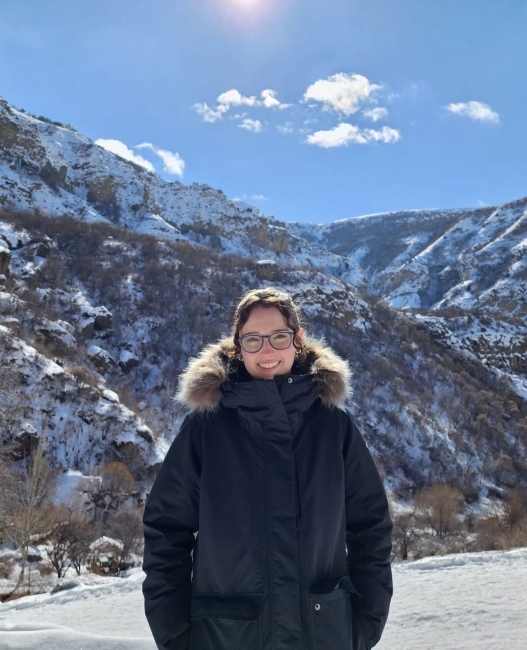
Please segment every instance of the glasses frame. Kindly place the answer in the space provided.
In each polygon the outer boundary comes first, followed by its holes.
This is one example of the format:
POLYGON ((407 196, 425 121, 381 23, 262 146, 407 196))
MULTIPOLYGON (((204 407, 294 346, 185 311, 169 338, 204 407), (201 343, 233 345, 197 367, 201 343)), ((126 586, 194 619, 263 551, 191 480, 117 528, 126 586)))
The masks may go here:
POLYGON ((269 339, 269 343, 272 348, 276 350, 281 351, 288 349, 291 345, 293 343, 296 332, 287 330, 273 332, 271 335, 247 334, 237 339, 243 351, 250 354, 259 352, 263 347, 264 343, 264 339, 269 339), (277 334, 290 334, 290 339, 289 344, 283 348, 276 348, 271 342, 271 337, 277 334), (255 337, 259 337, 261 340, 261 346, 256 350, 252 350, 250 351, 245 348, 243 344, 243 339, 251 336, 255 337))

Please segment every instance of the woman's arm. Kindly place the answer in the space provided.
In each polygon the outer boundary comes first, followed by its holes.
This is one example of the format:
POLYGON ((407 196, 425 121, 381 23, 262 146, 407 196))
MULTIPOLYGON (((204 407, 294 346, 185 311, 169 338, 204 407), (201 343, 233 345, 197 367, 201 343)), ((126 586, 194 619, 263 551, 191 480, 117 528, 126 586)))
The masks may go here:
POLYGON ((367 647, 371 648, 379 641, 386 622, 393 590, 390 560, 392 527, 385 490, 374 462, 361 434, 352 418, 348 416, 344 433, 343 450, 345 468, 346 502, 346 538, 348 554, 348 565, 351 582, 359 593, 351 596, 354 614, 365 639, 367 647))
POLYGON ((200 435, 194 419, 189 415, 185 420, 178 435, 172 444, 160 469, 148 498, 143 519, 145 543, 143 568, 146 574, 143 589, 146 617, 159 650, 188 650, 190 600, 191 596, 192 551, 195 543, 195 533, 199 527, 199 485, 202 457, 200 435))

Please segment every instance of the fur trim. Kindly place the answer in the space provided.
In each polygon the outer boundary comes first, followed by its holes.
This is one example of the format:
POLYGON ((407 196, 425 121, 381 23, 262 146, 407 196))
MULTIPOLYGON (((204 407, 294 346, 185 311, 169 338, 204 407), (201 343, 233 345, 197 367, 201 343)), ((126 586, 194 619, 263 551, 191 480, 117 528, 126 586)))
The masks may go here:
POLYGON ((229 379, 229 357, 234 356, 234 347, 230 339, 222 339, 219 343, 207 345, 197 357, 190 359, 187 367, 180 377, 178 390, 175 397, 177 401, 193 410, 208 411, 214 410, 219 404, 221 400, 220 386, 229 379))
MULTIPOLYGON (((193 411, 206 412, 215 410, 221 402, 221 386, 232 377, 236 363, 235 348, 230 338, 224 338, 217 343, 207 346, 197 357, 190 359, 187 367, 180 377, 176 400, 193 411)), ((316 383, 317 391, 323 403, 330 407, 342 407, 351 392, 350 382, 352 374, 347 361, 341 358, 321 339, 303 336, 306 352, 305 358, 298 369, 301 374, 311 374, 316 383)))
POLYGON ((308 349, 307 360, 309 367, 306 374, 311 374, 319 385, 318 393, 323 403, 329 407, 342 407, 351 392, 351 380, 352 374, 348 362, 340 357, 329 347, 325 345, 324 341, 304 336, 304 341, 308 349))

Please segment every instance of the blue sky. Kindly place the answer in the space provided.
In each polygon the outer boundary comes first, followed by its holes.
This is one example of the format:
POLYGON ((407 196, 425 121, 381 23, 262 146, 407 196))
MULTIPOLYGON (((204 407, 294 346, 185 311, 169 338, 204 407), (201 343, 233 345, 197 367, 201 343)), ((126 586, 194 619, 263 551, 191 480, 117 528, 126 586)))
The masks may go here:
POLYGON ((19 108, 71 124, 88 137, 143 160, 169 179, 205 183, 252 203, 278 219, 323 222, 368 213, 412 208, 451 208, 503 203, 527 195, 527 2, 517 0, 137 0, 2 0, 0 31, 0 95, 19 108))

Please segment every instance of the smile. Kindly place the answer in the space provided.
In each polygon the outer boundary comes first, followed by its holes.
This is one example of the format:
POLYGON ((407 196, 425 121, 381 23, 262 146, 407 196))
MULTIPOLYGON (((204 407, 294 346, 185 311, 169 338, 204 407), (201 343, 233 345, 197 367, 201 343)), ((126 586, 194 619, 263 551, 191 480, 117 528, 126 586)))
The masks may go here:
POLYGON ((264 363, 260 363, 258 364, 261 368, 266 369, 271 369, 277 366, 280 362, 278 361, 274 362, 264 363))

